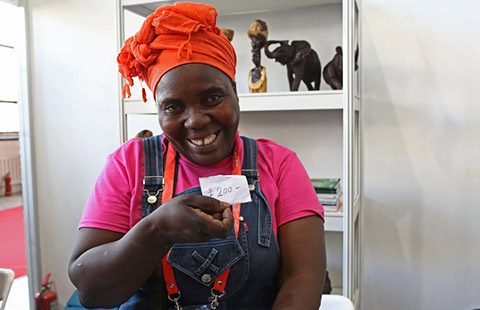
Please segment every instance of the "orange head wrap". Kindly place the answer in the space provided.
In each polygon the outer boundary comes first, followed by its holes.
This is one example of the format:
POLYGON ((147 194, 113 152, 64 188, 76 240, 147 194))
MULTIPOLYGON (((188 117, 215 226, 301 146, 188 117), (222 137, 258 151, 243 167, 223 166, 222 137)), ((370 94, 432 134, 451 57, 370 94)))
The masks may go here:
MULTIPOLYGON (((127 94, 130 98, 130 86, 134 86, 132 77, 138 76, 141 81, 145 81, 155 97, 156 86, 164 74, 175 67, 189 63, 201 63, 210 65, 224 72, 233 82, 235 74, 236 55, 232 45, 216 24, 217 13, 214 7, 198 3, 176 3, 172 5, 166 5, 159 8, 145 20, 141 28, 134 36, 127 39, 117 58, 119 66, 119 71, 127 81, 123 89, 123 97, 127 94)), ((145 91, 142 87, 143 100, 146 101, 145 91)))

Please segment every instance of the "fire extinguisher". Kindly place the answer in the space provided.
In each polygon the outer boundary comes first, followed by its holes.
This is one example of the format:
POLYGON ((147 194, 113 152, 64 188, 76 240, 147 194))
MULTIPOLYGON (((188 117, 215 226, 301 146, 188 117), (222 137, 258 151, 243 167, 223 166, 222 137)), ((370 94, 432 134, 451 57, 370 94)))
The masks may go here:
POLYGON ((9 173, 8 173, 4 176, 5 186, 5 196, 12 196, 12 189, 11 182, 11 178, 9 173))
POLYGON ((52 282, 48 282, 51 275, 51 273, 48 273, 45 277, 43 281, 41 291, 35 294, 35 298, 36 310, 52 310, 56 309, 57 299, 57 294, 55 291, 51 290, 51 286, 52 282))

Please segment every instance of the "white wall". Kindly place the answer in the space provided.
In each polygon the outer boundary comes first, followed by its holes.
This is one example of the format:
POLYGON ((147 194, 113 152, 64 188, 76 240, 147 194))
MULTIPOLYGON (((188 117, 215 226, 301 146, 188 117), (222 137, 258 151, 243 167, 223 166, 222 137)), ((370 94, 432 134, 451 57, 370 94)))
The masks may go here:
POLYGON ((88 194, 108 154, 119 145, 116 51, 115 0, 30 0, 28 3, 30 12, 32 75, 33 134, 35 143, 33 151, 37 167, 35 173, 38 190, 38 206, 42 270, 43 274, 51 271, 59 296, 60 304, 64 305, 73 291, 73 286, 67 277, 67 266, 78 223, 88 194))
POLYGON ((412 0, 383 1, 379 0, 362 0, 363 16, 362 30, 363 56, 363 103, 364 181, 362 309, 469 309, 480 308, 480 204, 480 100, 478 93, 480 82, 480 18, 480 2, 473 0, 454 1, 412 0))

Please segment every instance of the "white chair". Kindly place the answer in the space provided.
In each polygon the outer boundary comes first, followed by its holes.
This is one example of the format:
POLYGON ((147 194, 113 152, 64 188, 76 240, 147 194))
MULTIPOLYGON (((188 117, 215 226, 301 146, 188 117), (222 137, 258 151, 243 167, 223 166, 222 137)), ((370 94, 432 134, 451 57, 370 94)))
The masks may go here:
POLYGON ((0 310, 4 310, 7 299, 8 296, 14 279, 15 274, 13 270, 0 268, 0 310))
POLYGON ((341 295, 335 295, 324 294, 322 297, 321 305, 319 309, 320 310, 354 310, 354 306, 350 300, 346 297, 341 295))

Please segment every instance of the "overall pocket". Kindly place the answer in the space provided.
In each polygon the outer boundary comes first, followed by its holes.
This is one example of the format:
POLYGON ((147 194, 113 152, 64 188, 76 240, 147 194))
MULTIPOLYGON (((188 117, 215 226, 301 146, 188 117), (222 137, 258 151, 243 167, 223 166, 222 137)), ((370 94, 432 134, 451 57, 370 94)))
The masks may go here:
POLYGON ((204 243, 181 243, 175 244, 171 249, 167 261, 173 267, 175 278, 182 296, 181 301, 186 299, 192 302, 202 303, 206 303, 210 300, 211 294, 211 289, 216 279, 229 268, 231 268, 227 281, 226 296, 234 293, 246 281, 248 272, 248 259, 246 254, 239 243, 232 228, 230 235, 225 239, 220 239, 216 238, 204 243))

